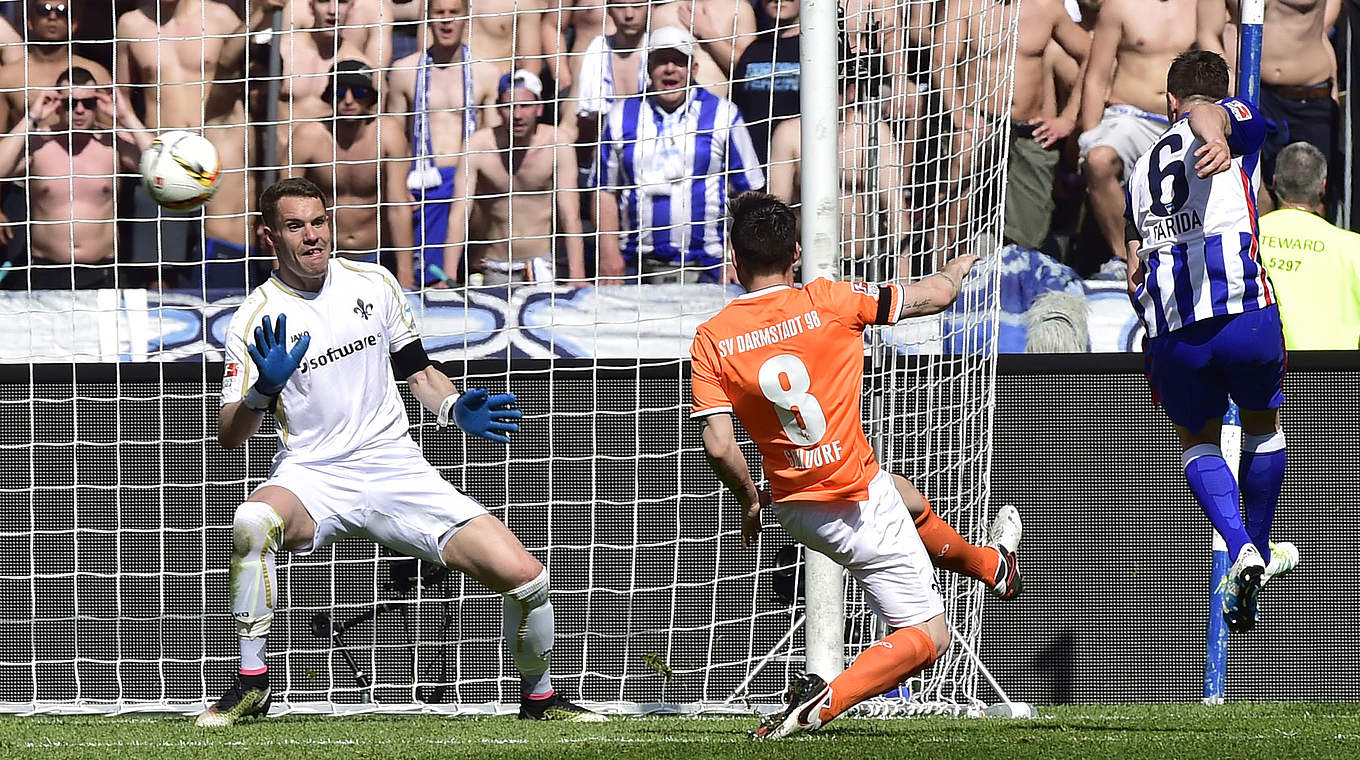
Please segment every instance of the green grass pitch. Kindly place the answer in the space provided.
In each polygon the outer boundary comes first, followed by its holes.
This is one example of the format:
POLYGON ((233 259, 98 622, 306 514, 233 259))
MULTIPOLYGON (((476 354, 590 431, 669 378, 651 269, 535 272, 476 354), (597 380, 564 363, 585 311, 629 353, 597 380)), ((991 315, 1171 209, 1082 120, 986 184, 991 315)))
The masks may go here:
POLYGON ((114 760, 210 758, 364 758, 368 759, 465 758, 554 760, 574 758, 638 758, 642 760, 690 760, 756 758, 798 758, 802 760, 852 760, 949 758, 1023 760, 1030 758, 1112 758, 1292 760, 1360 757, 1360 704, 1236 704, 1214 707, 1186 704, 1053 707, 1040 709, 1036 720, 924 717, 889 720, 848 719, 835 722, 819 735, 780 742, 759 742, 746 737, 755 719, 658 717, 618 718, 607 724, 526 723, 509 718, 454 718, 427 716, 280 717, 223 730, 201 731, 181 716, 49 717, 0 717, 0 758, 96 758, 114 760))

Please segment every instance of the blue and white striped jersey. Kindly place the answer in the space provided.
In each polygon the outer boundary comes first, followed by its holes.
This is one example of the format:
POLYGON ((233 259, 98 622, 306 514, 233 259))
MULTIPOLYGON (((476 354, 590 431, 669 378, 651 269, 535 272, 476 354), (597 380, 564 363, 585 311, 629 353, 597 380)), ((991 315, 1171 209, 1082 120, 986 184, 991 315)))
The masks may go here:
POLYGON ((622 252, 626 261, 635 262, 640 254, 648 254, 677 265, 683 260, 688 266, 716 266, 724 261, 726 206, 729 198, 745 191, 764 187, 765 179, 748 131, 734 103, 696 86, 685 103, 669 114, 648 96, 632 96, 611 105, 601 139, 596 186, 618 194, 622 252))
POLYGON ((1165 334, 1203 319, 1261 309, 1275 302, 1271 287, 1259 258, 1257 219, 1253 179, 1266 129, 1264 119, 1252 105, 1233 97, 1218 102, 1229 115, 1232 131, 1227 141, 1234 157, 1232 168, 1201 180, 1195 170, 1195 151, 1204 144, 1194 134, 1185 116, 1170 126, 1149 151, 1139 158, 1128 182, 1128 212, 1143 240, 1140 255, 1146 267, 1144 281, 1133 297, 1149 337, 1165 334))

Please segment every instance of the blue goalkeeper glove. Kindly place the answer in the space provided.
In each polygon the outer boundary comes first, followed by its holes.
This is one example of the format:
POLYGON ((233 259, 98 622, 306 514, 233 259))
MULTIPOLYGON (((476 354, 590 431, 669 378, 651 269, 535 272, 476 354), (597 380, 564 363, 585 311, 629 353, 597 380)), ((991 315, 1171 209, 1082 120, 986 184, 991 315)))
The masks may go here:
POLYGON ((511 408, 517 399, 513 393, 491 395, 487 389, 470 389, 458 396, 453 405, 454 422, 465 432, 490 440, 507 444, 511 443, 507 433, 517 432, 519 428, 517 422, 506 420, 519 420, 522 416, 521 410, 511 408))
POLYGON ((310 335, 303 334, 291 351, 287 349, 286 315, 280 314, 277 319, 277 327, 272 329, 270 317, 266 315, 262 321, 262 326, 257 326, 254 331, 255 345, 247 345, 247 349, 259 372, 259 377, 254 386, 259 393, 268 396, 277 396, 282 390, 286 382, 299 366, 310 342, 310 335))

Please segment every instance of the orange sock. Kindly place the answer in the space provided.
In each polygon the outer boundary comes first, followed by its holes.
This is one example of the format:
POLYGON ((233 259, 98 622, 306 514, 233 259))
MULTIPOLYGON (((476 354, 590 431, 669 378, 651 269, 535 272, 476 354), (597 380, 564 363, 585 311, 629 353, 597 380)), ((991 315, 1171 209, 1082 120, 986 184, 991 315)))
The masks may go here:
POLYGON ((920 628, 907 627, 893 633, 868 648, 855 659, 851 666, 831 682, 831 704, 820 711, 820 718, 824 724, 865 699, 885 693, 913 674, 936 661, 936 646, 920 628))
POLYGON ((934 565, 978 580, 991 587, 995 582, 1000 563, 1000 555, 994 548, 976 546, 966 541, 955 529, 934 513, 927 499, 925 511, 915 519, 917 531, 934 565))

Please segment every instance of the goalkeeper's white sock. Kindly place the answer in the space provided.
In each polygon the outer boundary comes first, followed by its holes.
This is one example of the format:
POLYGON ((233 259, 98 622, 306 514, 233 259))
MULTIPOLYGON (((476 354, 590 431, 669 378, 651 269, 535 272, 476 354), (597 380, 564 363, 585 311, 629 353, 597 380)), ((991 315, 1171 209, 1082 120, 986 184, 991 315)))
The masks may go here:
POLYGON ((275 556, 282 544, 284 525, 276 511, 266 503, 246 501, 237 508, 233 522, 233 550, 230 574, 230 599, 241 645, 241 673, 256 674, 265 671, 266 638, 272 622, 272 609, 276 594, 275 556))
POLYGON ((503 634, 508 648, 521 675, 522 694, 531 698, 545 698, 552 695, 549 667, 549 656, 554 640, 554 613, 549 597, 549 577, 546 567, 537 577, 504 594, 503 634))

